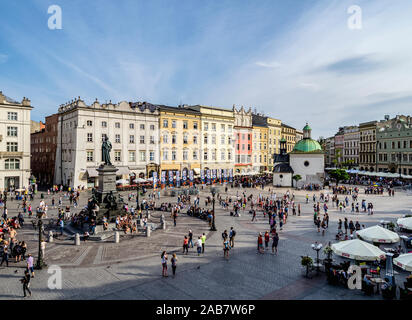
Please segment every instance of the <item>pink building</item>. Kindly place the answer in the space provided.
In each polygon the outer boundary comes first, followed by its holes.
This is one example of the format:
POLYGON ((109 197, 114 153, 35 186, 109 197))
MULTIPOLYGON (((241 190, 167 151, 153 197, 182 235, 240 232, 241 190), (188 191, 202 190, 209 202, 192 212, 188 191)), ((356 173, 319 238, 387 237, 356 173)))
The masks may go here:
POLYGON ((252 113, 251 109, 246 112, 243 107, 238 111, 233 105, 233 109, 235 120, 234 132, 235 134, 235 172, 240 173, 245 173, 252 171, 252 113))

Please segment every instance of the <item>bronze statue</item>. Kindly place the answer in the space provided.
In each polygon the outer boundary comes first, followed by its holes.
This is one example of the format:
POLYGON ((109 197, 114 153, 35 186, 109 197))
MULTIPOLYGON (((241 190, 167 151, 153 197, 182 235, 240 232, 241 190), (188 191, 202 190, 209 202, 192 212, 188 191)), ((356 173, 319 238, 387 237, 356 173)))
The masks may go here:
POLYGON ((112 149, 112 145, 107 136, 106 136, 102 144, 102 161, 103 161, 105 165, 112 165, 110 158, 110 152, 112 149))

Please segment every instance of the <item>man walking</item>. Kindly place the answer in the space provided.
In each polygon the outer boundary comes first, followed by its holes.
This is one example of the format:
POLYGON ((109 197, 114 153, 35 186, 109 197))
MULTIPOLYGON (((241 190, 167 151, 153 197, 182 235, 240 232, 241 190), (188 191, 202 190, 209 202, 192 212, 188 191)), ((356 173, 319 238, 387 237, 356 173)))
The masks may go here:
POLYGON ((25 272, 24 277, 19 281, 21 281, 23 285, 23 289, 24 297, 27 297, 26 290, 29 294, 30 297, 32 295, 31 291, 29 287, 30 287, 30 283, 31 279, 28 270, 25 270, 25 272))
POLYGON ((0 266, 2 266, 4 261, 6 261, 6 265, 8 268, 8 242, 6 241, 5 240, 3 248, 3 252, 1 253, 3 253, 2 260, 0 264, 0 266))
POLYGON ((28 255, 27 264, 27 271, 31 273, 31 277, 34 278, 34 260, 31 254, 28 255))
POLYGON ((232 228, 234 227, 231 227, 229 235, 230 247, 232 247, 233 249, 234 245, 234 240, 236 235, 236 231, 232 228))
POLYGON ((204 232, 201 238, 202 244, 202 255, 204 252, 205 246, 206 236, 204 232))

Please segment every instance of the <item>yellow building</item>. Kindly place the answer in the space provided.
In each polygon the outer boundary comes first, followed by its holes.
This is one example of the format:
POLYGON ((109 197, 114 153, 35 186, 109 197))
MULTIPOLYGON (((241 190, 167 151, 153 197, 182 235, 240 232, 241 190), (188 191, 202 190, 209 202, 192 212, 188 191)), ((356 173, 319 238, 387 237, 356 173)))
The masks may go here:
POLYGON ((286 152, 288 153, 292 151, 294 146, 296 142, 296 129, 283 123, 282 124, 282 138, 284 138, 285 139, 287 143, 286 148, 287 146, 286 152))
POLYGON ((184 107, 197 112, 201 114, 201 139, 200 143, 201 157, 201 169, 206 170, 211 169, 234 169, 235 160, 234 137, 234 114, 232 110, 220 108, 196 105, 195 106, 184 107))
POLYGON ((159 106, 160 151, 160 172, 172 170, 173 171, 194 170, 195 174, 199 174, 200 170, 201 156, 201 112, 183 107, 179 107, 159 106))
POLYGON ((273 155, 275 154, 279 154, 280 152, 280 141, 282 137, 282 124, 281 120, 273 118, 268 117, 267 119, 268 129, 268 170, 272 172, 273 166, 273 155))
POLYGON ((268 146, 268 134, 269 130, 267 126, 255 124, 253 126, 253 143, 252 154, 253 172, 262 172, 267 170, 268 168, 269 151, 268 146))

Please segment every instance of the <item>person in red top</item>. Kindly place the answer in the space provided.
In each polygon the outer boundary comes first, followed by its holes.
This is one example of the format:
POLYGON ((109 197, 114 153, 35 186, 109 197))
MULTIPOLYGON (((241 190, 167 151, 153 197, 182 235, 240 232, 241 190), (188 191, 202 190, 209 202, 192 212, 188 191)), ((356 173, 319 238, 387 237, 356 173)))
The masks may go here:
POLYGON ((259 233, 258 239, 257 243, 258 241, 258 251, 259 253, 263 253, 263 238, 261 233, 259 233))
POLYGON ((269 249, 268 248, 268 246, 270 239, 269 233, 270 232, 266 231, 264 236, 265 244, 265 250, 269 249))
POLYGON ((183 255, 184 253, 188 254, 188 245, 189 241, 187 236, 184 237, 183 248, 183 255))

